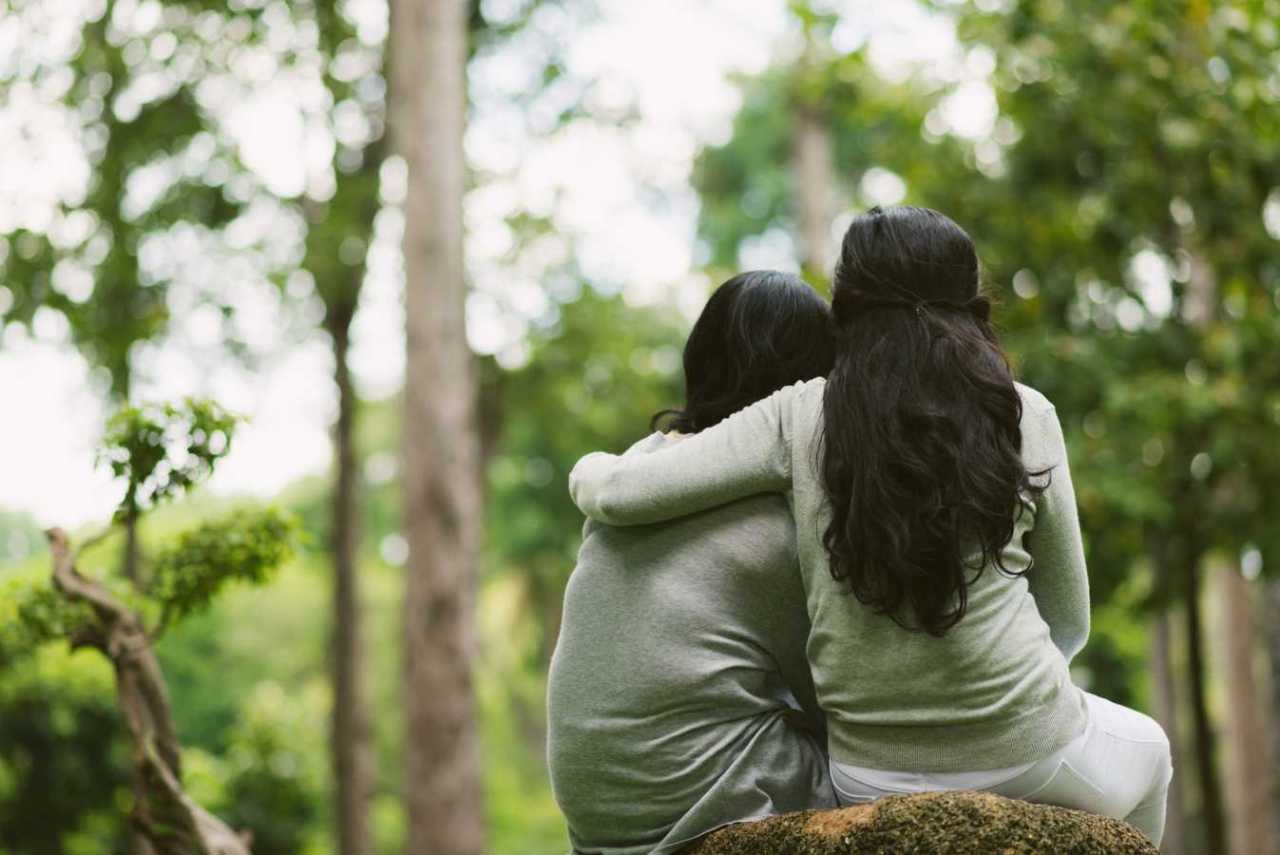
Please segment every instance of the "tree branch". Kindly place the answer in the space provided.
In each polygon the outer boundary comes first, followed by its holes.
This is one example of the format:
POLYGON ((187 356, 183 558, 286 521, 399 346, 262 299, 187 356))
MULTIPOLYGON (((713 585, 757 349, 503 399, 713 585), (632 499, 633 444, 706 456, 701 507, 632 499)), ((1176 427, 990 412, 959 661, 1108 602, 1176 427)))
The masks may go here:
POLYGON ((46 532, 53 560, 53 584, 66 599, 90 605, 99 626, 76 632, 71 642, 95 647, 111 660, 115 670, 118 703, 125 722, 131 746, 136 800, 131 819, 136 829, 151 843, 158 855, 250 855, 247 841, 190 799, 181 786, 180 749, 160 665, 140 616, 116 599, 99 581, 80 575, 75 566, 75 556, 65 531, 55 527, 46 532))

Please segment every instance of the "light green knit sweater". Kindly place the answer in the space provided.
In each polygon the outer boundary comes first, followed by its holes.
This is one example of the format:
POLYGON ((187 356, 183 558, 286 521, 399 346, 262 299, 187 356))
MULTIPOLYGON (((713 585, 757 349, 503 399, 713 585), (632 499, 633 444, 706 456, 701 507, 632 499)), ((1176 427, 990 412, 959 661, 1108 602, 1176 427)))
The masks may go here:
MULTIPOLYGON (((792 518, 781 496, 762 494, 660 525, 618 528, 590 522, 565 595, 563 621, 548 679, 548 762, 553 791, 567 821, 574 852, 583 855, 662 855, 682 849, 694 839, 728 823, 835 805, 823 742, 824 729, 804 651, 808 628, 792 518)), ((627 456, 646 456, 676 442, 655 433, 633 447, 627 456)))
POLYGON ((1048 488, 1034 500, 1034 513, 1023 513, 1001 558, 1010 571, 1032 570, 1015 578, 989 566, 969 589, 966 617, 942 639, 903 629, 890 618, 863 606, 830 576, 821 537, 830 517, 817 467, 824 381, 814 380, 788 387, 681 443, 648 455, 591 454, 580 460, 569 479, 574 501, 591 518, 614 525, 638 525, 676 518, 757 493, 784 492, 796 518, 800 564, 812 628, 806 645, 819 702, 827 716, 830 752, 834 760, 861 767, 918 772, 978 771, 1030 763, 1058 750, 1083 731, 1086 721, 1082 693, 1070 680, 1068 664, 1087 639, 1089 624, 1088 584, 1074 495, 1061 428, 1052 404, 1036 391, 1022 385, 1022 455, 1030 471, 1053 468, 1048 488))

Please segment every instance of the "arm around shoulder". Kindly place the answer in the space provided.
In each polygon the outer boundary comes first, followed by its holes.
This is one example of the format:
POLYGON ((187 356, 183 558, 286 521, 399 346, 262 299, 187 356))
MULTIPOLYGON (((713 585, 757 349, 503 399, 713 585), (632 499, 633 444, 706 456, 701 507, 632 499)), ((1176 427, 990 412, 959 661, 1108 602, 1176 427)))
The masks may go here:
POLYGON ((791 427, 793 405, 803 388, 803 383, 785 388, 698 433, 671 442, 664 449, 621 456, 597 452, 581 458, 570 475, 570 492, 576 505, 589 517, 611 525, 636 525, 664 521, 711 508, 750 495, 791 489, 791 427))

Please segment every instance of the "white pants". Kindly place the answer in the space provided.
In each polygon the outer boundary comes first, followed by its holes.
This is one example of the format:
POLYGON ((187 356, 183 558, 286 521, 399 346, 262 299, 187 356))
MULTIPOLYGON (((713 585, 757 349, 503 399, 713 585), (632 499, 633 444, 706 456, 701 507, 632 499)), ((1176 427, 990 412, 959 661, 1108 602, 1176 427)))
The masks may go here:
POLYGON ((1139 829, 1158 846, 1163 835, 1167 795, 1172 773, 1169 742, 1160 725, 1146 715, 1086 693, 1088 723, 1084 733, 1063 749, 1037 762, 1014 769, 966 773, 920 774, 864 769, 831 761, 832 776, 837 798, 844 805, 865 803, 886 795, 953 789, 979 789, 1036 803, 1052 804, 1125 820, 1139 829))

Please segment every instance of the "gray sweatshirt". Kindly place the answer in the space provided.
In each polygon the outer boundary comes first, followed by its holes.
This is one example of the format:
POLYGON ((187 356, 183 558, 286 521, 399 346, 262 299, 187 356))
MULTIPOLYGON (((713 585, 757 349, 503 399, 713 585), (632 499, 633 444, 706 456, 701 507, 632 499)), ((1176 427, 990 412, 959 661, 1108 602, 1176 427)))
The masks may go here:
POLYGON ((795 515, 800 564, 812 628, 806 648, 820 704, 827 716, 830 755, 840 762, 873 769, 926 772, 978 771, 1027 764, 1057 751, 1083 731, 1087 719, 1082 694, 1070 681, 1068 664, 1087 639, 1089 624, 1088 584, 1074 495, 1061 428, 1052 404, 1035 390, 1018 385, 1023 404, 1022 455, 1030 471, 1053 467, 1049 486, 1017 521, 1013 538, 1001 555, 1006 569, 1028 573, 1014 578, 989 566, 969 589, 969 608, 965 618, 942 639, 908 630, 860 603, 830 577, 822 536, 830 517, 818 468, 824 380, 814 380, 788 387, 681 443, 651 455, 618 457, 597 452, 580 460, 569 480, 574 500, 589 517, 615 525, 635 525, 673 518, 757 493, 786 492, 795 515))
MULTIPOLYGON (((671 852, 721 825, 789 811, 835 806, 823 745, 823 727, 804 650, 809 628, 790 512, 780 495, 753 497, 664 524, 621 529, 588 522, 577 565, 566 590, 562 628, 552 661, 548 689, 548 758, 554 794, 567 820, 575 852, 626 855, 671 852)), ((676 443, 655 433, 632 449, 627 459, 676 443)))

